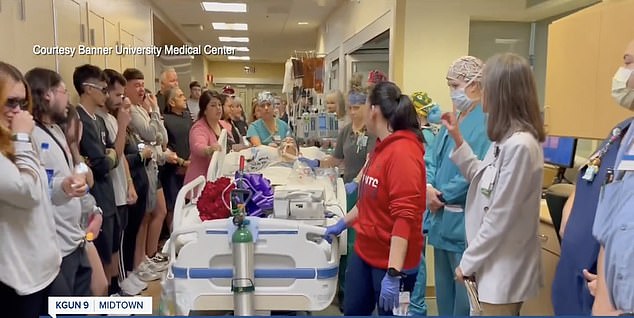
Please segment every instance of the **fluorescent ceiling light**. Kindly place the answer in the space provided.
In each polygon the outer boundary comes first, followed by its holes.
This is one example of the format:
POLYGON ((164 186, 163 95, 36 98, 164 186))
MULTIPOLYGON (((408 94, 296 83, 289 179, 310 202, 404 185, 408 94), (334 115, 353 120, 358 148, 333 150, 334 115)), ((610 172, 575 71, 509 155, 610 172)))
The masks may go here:
POLYGON ((216 30, 228 30, 243 31, 247 31, 249 26, 245 23, 230 23, 218 22, 214 22, 213 24, 212 22, 212 27, 216 30))
POLYGON ((228 60, 248 60, 246 61, 250 60, 250 57, 249 56, 227 56, 228 60))
POLYGON ((298 25, 308 25, 308 22, 298 22, 298 25))
POLYGON ((250 51, 248 47, 233 47, 229 46, 228 48, 227 46, 227 49, 231 49, 239 52, 248 52, 250 51))
POLYGON ((230 37, 223 36, 219 37, 219 39, 220 42, 240 42, 247 43, 249 42, 249 38, 247 37, 230 37))
POLYGON ((242 13, 247 12, 247 3, 231 3, 209 2, 202 2, 201 4, 204 10, 210 12, 235 12, 242 13))

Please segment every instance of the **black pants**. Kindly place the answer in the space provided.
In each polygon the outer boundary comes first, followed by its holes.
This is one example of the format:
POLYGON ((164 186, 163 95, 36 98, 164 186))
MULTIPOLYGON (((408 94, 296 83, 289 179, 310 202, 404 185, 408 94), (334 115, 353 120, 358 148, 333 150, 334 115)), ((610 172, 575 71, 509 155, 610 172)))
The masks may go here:
POLYGON ((49 295, 61 297, 64 296, 92 296, 91 286, 92 270, 84 245, 83 244, 74 251, 62 259, 61 267, 58 276, 51 286, 49 295))
POLYGON ((137 190, 138 199, 134 205, 128 205, 127 221, 127 225, 124 230, 122 245, 123 264, 126 271, 134 271, 134 258, 136 246, 136 241, 137 235, 146 212, 147 191, 141 191, 137 190))
POLYGON ((35 318, 48 315, 48 297, 50 286, 47 287, 42 290, 32 294, 23 296, 16 293, 14 289, 0 282, 0 305, 3 309, 2 316, 4 317, 35 318))

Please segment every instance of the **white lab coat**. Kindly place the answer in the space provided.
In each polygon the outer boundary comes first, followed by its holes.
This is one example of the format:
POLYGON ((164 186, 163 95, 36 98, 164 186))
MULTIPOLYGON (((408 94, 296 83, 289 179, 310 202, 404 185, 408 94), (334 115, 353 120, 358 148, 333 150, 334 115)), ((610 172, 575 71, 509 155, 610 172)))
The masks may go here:
POLYGON ((538 229, 543 171, 543 152, 539 143, 531 134, 524 132, 516 132, 501 142, 492 144, 483 161, 479 161, 465 142, 449 156, 456 164, 465 178, 470 181, 465 210, 465 223, 468 246, 460 262, 460 268, 466 276, 475 275, 478 286, 479 301, 492 304, 506 304, 526 301, 537 294, 543 283, 538 229), (481 191, 488 179, 494 182, 488 197, 481 191), (484 172, 490 168, 492 178, 486 178, 490 174, 484 172))

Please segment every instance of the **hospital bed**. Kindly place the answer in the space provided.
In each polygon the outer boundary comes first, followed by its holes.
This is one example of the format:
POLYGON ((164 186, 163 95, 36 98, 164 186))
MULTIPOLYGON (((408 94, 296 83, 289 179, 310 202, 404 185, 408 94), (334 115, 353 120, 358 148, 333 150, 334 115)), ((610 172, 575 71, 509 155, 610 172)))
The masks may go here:
MULTIPOLYGON (((322 190, 325 208, 331 217, 319 219, 293 219, 292 212, 285 216, 280 214, 280 201, 276 200, 273 216, 266 218, 248 217, 255 244, 254 267, 255 280, 254 307, 258 315, 267 315, 274 311, 321 311, 328 307, 336 294, 340 255, 346 253, 345 234, 330 244, 323 239, 325 227, 335 223, 344 216, 346 209, 346 195, 342 179, 337 177, 335 182, 325 176, 310 181, 293 179, 292 167, 269 165, 257 171, 272 182, 275 191, 299 193, 322 190)), ((233 266, 231 236, 235 228, 231 218, 206 221, 201 221, 195 204, 207 181, 213 181, 222 176, 232 177, 237 169, 240 156, 246 153, 229 153, 222 150, 213 155, 206 178, 201 176, 184 186, 178 194, 174 214, 174 230, 163 251, 170 255, 170 265, 162 282, 161 315, 187 315, 191 311, 232 311, 234 307, 231 286, 233 275, 233 266)), ((269 148, 263 148, 248 160, 257 168, 268 151, 270 161, 274 154, 269 148)), ((324 155, 314 149, 301 149, 307 157, 318 158, 324 155)), ((220 137, 220 144, 225 146, 226 134, 224 130, 220 137)))

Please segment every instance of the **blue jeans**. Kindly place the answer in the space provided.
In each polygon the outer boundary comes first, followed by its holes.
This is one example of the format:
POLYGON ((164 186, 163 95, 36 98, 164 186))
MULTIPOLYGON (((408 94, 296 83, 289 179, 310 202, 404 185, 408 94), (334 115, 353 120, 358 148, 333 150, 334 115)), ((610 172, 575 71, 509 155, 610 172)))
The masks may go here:
MULTIPOLYGON (((349 250, 348 257, 348 263, 346 271, 345 293, 344 304, 344 316, 371 316, 376 306, 378 309, 379 316, 393 316, 392 311, 387 312, 377 306, 381 289, 381 282, 385 275, 386 270, 372 267, 364 261, 353 252, 349 250)), ((409 273, 402 281, 402 291, 412 292, 416 278, 416 272, 409 273)))

